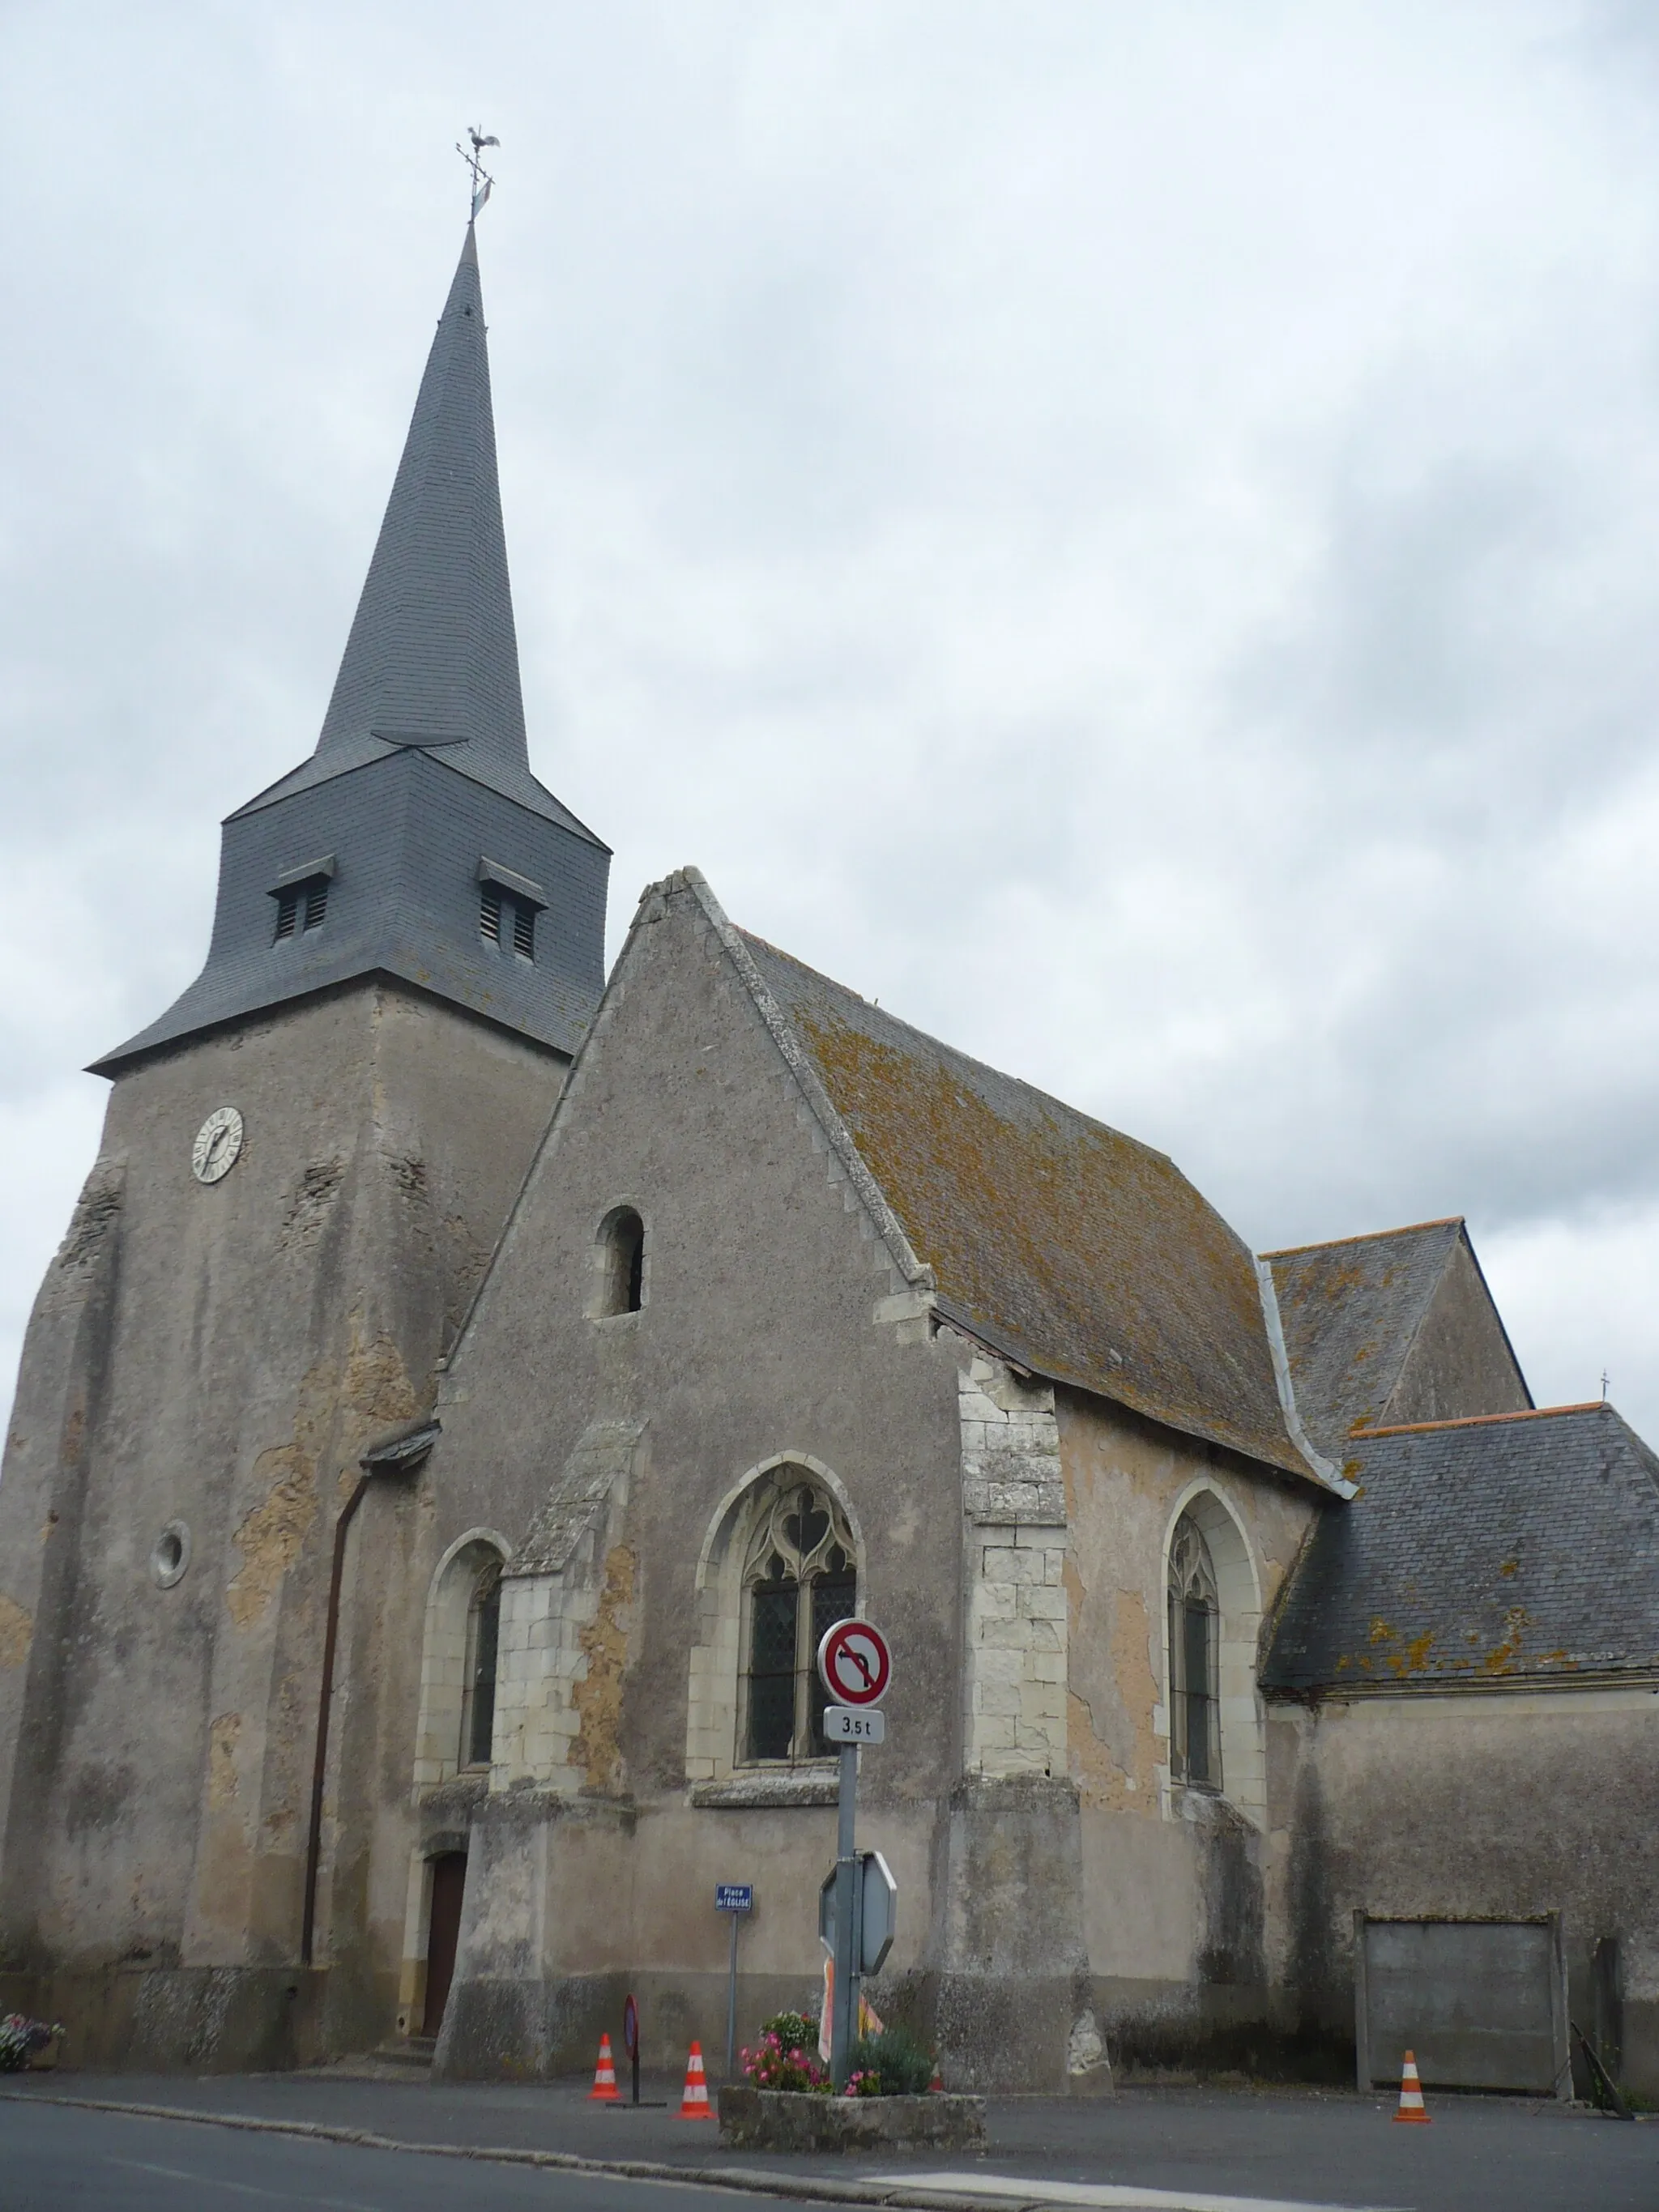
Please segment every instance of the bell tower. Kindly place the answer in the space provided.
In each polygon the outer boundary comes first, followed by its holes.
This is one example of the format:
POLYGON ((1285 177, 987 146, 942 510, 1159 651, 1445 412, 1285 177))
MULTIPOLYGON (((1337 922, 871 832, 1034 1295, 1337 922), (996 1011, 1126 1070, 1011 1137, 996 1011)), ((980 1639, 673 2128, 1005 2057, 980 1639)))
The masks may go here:
POLYGON ((421 1499, 408 1484, 371 1483, 347 1537, 339 1526, 368 1455, 388 1466, 432 1408, 435 1371, 501 1227, 601 990, 608 850, 530 771, 501 514, 477 240, 469 224, 320 736, 310 757, 225 821, 216 916, 204 969, 162 1017, 94 1064, 112 1082, 100 1151, 30 1319, 0 1482, 0 2002, 65 2021, 82 2064, 266 2066, 379 2040, 394 2011, 404 1867, 381 1863, 402 1796, 381 1775, 409 1771, 426 1577, 421 1499), (325 1644, 339 1649, 328 1729, 319 1726, 325 1644))

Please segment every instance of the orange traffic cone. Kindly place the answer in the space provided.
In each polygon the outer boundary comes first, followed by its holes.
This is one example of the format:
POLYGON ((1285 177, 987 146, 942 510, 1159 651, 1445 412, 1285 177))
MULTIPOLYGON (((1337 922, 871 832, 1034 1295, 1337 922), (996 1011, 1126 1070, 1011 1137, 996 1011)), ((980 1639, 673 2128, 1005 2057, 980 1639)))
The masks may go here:
POLYGON ((684 2119, 712 2119, 714 2116, 709 2101, 700 2042, 694 2041, 690 2046, 681 2105, 678 2116, 684 2119))
POLYGON ((942 2094, 945 2088, 939 2062, 936 2057, 933 2075, 928 2086, 928 2094, 942 2094))
POLYGON ((619 2101, 613 2057, 607 2033, 602 2038, 593 2087, 589 2094, 589 2100, 619 2101))
POLYGON ((1400 2104, 1395 2117, 1395 2122, 1428 2124, 1431 2123, 1425 2108, 1413 2053, 1409 2050, 1405 2052, 1400 2104))

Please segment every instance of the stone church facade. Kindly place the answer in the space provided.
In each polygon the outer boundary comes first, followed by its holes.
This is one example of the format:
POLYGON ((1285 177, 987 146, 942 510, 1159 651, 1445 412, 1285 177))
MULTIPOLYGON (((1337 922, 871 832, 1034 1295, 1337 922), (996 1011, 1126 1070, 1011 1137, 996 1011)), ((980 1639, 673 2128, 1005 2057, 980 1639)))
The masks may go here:
POLYGON ((1164 1155, 921 1033, 732 924, 695 868, 647 888, 608 981, 602 963, 607 850, 528 770, 474 244, 469 231, 316 752, 227 821, 216 925, 204 974, 163 1018, 98 1064, 113 1086, 101 1150, 31 1320, 0 1481, 0 1999, 65 2019, 81 2063, 235 2067, 403 2045, 452 2074, 543 2075, 581 2067, 634 1990, 653 2062, 723 2043, 726 1945, 714 1884, 755 1884, 740 1993, 744 2031, 817 1982, 817 1887, 833 1855, 835 1782, 809 1656, 824 1625, 856 1610, 887 1628, 896 1656, 886 1746, 862 1755, 860 1826, 900 1882, 899 1935, 874 1996, 935 2038, 954 2083, 1100 2091, 1126 2066, 1352 2071, 1359 1923, 1549 1926, 1571 2005, 1635 2086, 1659 2087, 1659 1462, 1608 1406, 1535 1409, 1460 1221, 1255 1256, 1164 1155))

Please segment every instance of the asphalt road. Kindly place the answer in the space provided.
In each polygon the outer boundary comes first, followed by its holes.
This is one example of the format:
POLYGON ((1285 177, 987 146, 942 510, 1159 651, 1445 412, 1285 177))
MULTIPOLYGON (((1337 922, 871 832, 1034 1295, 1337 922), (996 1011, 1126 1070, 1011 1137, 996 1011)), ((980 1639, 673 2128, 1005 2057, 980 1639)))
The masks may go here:
MULTIPOLYGON (((332 2212, 488 2212, 533 2203, 544 2212, 764 2212, 769 2198, 701 2179, 700 2165, 777 2168, 783 2161, 720 2151, 713 2128, 676 2127, 667 2112, 625 2117, 584 2104, 578 2087, 398 2087, 268 2076, 143 2085, 56 2076, 58 2094, 151 2094, 156 2101, 356 2125, 403 2142, 519 2142, 594 2155, 684 2159, 684 2185, 509 2165, 100 2112, 60 2103, 46 2087, 0 2092, 0 2212, 261 2212, 261 2207, 327 2208, 332 2212)), ((979 2158, 799 2160, 791 2172, 973 2194, 991 2212, 1042 2203, 1076 2211, 1143 2204, 1164 2212, 1289 2212, 1291 2207, 1389 2207, 1405 2212, 1659 2212, 1659 2124, 1624 2124, 1511 2100, 1438 2099, 1432 2128, 1394 2127, 1386 2100, 1194 2091, 1127 2094, 1115 2100, 994 2100, 989 2154, 979 2158)))
POLYGON ((324 2142, 19 2102, 0 2106, 0 2207, 6 2212, 511 2212, 533 2206, 540 2212, 764 2212, 765 2199, 700 2189, 693 2199, 683 2187, 324 2142))

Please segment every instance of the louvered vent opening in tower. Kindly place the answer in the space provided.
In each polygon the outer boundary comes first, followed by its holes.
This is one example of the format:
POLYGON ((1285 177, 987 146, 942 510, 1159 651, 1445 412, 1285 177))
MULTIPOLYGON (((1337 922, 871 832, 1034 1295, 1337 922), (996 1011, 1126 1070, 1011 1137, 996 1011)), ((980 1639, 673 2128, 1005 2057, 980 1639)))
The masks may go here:
POLYGON ((330 885, 326 878, 313 881, 306 887, 303 927, 307 932, 319 927, 326 917, 330 885))
POLYGON ((481 887, 480 907, 480 932, 486 939, 499 944, 501 940, 502 893, 498 886, 487 883, 481 887))
POLYGON ((528 960, 534 960, 536 911, 526 904, 515 901, 514 904, 513 944, 515 953, 528 960))
POLYGON ((297 887, 283 890, 278 897, 274 940, 278 941, 292 937, 295 933, 300 902, 300 892, 297 887))

